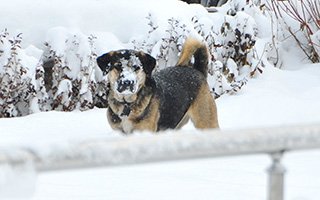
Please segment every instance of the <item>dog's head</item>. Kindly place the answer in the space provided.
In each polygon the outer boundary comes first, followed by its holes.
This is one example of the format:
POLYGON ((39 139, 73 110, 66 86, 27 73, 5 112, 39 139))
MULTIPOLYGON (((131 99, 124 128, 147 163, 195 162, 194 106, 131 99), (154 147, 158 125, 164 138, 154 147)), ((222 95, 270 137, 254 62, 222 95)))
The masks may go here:
POLYGON ((150 55, 140 51, 130 50, 117 50, 119 51, 114 51, 104 54, 97 58, 97 63, 100 68, 104 74, 108 74, 108 78, 110 83, 111 89, 119 95, 129 95, 136 94, 145 83, 147 79, 151 77, 152 72, 156 64, 156 60, 150 55))

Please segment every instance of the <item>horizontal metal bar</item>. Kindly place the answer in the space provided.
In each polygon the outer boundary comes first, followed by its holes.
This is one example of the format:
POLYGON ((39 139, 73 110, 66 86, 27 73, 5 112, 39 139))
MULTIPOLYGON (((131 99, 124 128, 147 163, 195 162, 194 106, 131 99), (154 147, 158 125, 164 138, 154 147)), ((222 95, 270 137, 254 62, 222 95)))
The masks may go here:
POLYGON ((15 165, 32 159, 38 171, 44 171, 75 168, 108 166, 153 162, 174 160, 224 156, 231 156, 243 154, 274 153, 273 152, 307 149, 320 148, 320 124, 315 125, 291 126, 258 129, 226 131, 216 130, 194 131, 190 132, 182 131, 170 131, 166 133, 152 134, 136 134, 132 136, 122 137, 123 136, 101 139, 80 141, 61 145, 57 144, 48 147, 43 151, 31 147, 25 148, 14 148, 0 149, 0 164, 5 163, 15 165))

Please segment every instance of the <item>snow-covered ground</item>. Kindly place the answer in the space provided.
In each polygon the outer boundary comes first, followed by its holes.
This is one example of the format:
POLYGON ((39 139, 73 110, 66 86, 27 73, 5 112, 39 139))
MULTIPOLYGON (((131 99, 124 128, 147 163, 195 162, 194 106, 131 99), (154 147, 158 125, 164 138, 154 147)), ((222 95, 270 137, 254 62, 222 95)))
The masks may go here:
MULTIPOLYGON (((264 155, 206 159, 105 168, 39 173, 34 183, 36 187, 33 195, 21 199, 38 200, 64 200, 147 199, 178 199, 261 200, 266 199, 267 180, 266 171, 270 164, 270 158, 264 155)), ((159 1, 153 0, 124 0, 116 1, 88 0, 52 1, 34 0, 30 1, 12 0, 1 4, 3 8, 0 14, 0 29, 6 28, 12 33, 23 33, 23 47, 28 55, 36 58, 40 57, 43 44, 57 27, 63 27, 72 32, 81 32, 87 35, 94 34, 98 37, 97 53, 101 53, 108 50, 122 48, 134 37, 140 37, 149 30, 145 18, 151 12, 157 17, 158 25, 166 24, 169 17, 176 17, 182 20, 192 18, 195 12, 199 16, 207 16, 206 11, 199 5, 188 5, 178 1, 170 0, 159 1)), ((283 64, 282 69, 275 68, 267 63, 263 73, 253 78, 236 95, 224 95, 217 99, 218 114, 221 130, 297 124, 320 123, 320 64, 307 64, 294 45, 286 46, 288 51, 283 52, 283 64)), ((0 119, 0 148, 9 148, 16 145, 29 146, 45 150, 47 146, 57 144, 62 145, 70 141, 94 138, 103 138, 124 137, 111 129, 107 123, 104 109, 96 108, 88 111, 58 112, 54 111, 33 114, 23 117, 7 119, 0 119)), ((318 200, 320 195, 320 149, 315 151, 287 153, 284 158, 284 164, 287 170, 285 195, 287 200, 318 200)), ((263 16, 256 16, 259 27, 267 29, 263 16)), ((21 197, 21 188, 14 186, 8 190, 21 197)), ((6 178, 0 170, 0 186, 4 186, 6 178)), ((260 37, 268 37, 269 30, 262 31, 260 37)), ((195 130, 190 122, 183 130, 195 130)), ((0 199, 5 199, 2 195, 0 187, 0 199)), ((29 177, 31 185, 33 179, 29 177)))
MULTIPOLYGON (((270 158, 264 154, 255 156, 247 156, 194 160, 132 166, 53 172, 39 174, 36 181, 36 189, 32 200, 53 199, 91 199, 202 199, 237 200, 266 199, 267 177, 267 169, 270 165, 270 158)), ((320 104, 313 100, 319 98, 320 91, 320 74, 319 65, 305 65, 303 69, 291 71, 284 71, 273 68, 268 68, 263 75, 250 81, 240 94, 229 96, 223 96, 217 100, 221 130, 255 127, 303 123, 316 123, 320 121, 320 104), (295 84, 301 81, 305 81, 303 85, 295 84)), ((122 137, 117 133, 112 131, 106 122, 105 109, 95 109, 84 112, 76 111, 71 113, 63 112, 54 112, 40 113, 18 118, 0 120, 1 134, 0 146, 29 145, 45 150, 49 146, 55 144, 62 144, 72 141, 93 138, 103 138, 122 137)), ((319 151, 286 153, 284 159, 284 164, 287 170, 286 181, 286 199, 295 200, 317 200, 320 194, 319 151)), ((194 130, 190 122, 183 130, 194 130)))

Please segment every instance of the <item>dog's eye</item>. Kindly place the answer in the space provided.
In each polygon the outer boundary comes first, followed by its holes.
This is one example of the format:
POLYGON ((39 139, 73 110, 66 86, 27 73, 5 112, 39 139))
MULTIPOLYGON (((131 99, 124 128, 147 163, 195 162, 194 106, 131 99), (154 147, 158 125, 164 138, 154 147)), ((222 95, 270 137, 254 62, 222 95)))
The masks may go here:
POLYGON ((114 66, 117 70, 121 70, 122 68, 122 63, 121 62, 119 63, 115 63, 114 66))
POLYGON ((133 71, 138 71, 140 68, 141 67, 137 65, 133 65, 132 68, 135 70, 133 71))

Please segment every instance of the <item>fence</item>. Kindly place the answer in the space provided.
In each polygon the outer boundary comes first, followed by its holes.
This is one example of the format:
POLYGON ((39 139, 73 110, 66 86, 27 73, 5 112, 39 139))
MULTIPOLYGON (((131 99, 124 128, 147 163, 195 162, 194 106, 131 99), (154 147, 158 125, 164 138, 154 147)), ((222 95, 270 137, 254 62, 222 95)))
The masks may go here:
POLYGON ((44 153, 30 147, 26 148, 14 148, 0 151, 0 165, 4 163, 12 165, 19 165, 31 160, 34 164, 37 171, 40 172, 90 167, 107 166, 113 166, 131 164, 187 159, 195 159, 208 157, 229 156, 255 154, 270 154, 273 161, 269 169, 269 177, 268 200, 283 200, 283 194, 284 174, 285 170, 281 163, 282 154, 288 151, 320 148, 320 124, 316 125, 279 127, 261 129, 241 130, 228 131, 208 130, 202 132, 192 133, 183 133, 178 131, 174 133, 151 135, 144 134, 131 137, 117 137, 109 139, 89 140, 71 143, 63 147, 55 148, 44 153))

